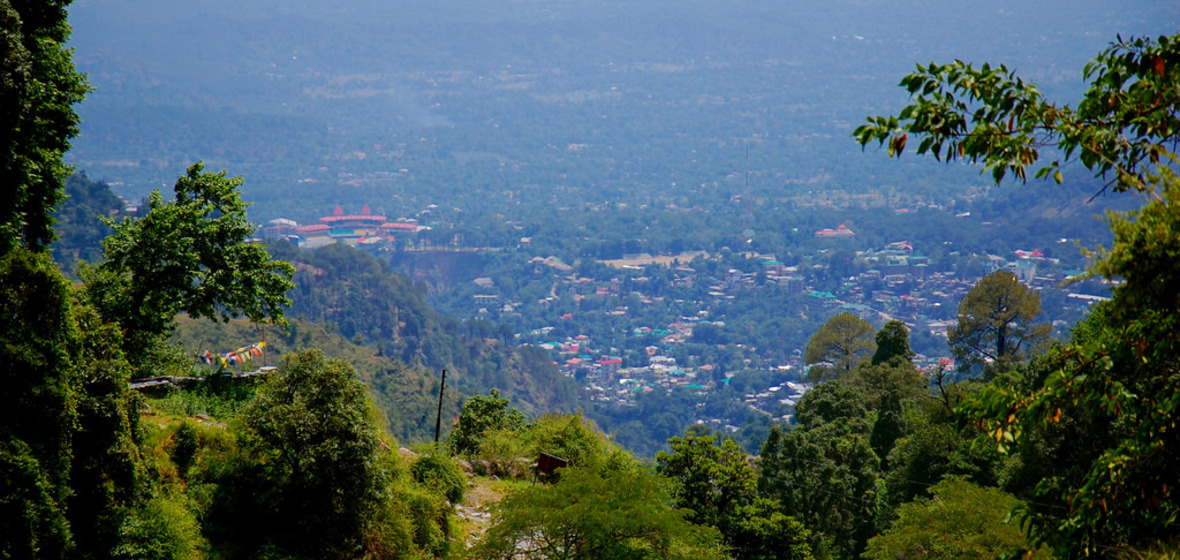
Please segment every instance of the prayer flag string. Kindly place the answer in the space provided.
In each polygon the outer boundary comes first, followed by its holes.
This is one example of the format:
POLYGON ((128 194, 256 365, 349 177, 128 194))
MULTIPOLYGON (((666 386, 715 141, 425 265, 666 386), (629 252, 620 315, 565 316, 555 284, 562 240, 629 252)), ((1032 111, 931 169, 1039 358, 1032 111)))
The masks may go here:
POLYGON ((229 352, 222 353, 218 355, 208 350, 198 353, 198 359, 202 362, 208 364, 212 364, 220 362, 223 366, 242 364, 253 359, 253 358, 262 356, 263 350, 266 346, 266 341, 261 341, 255 344, 229 352))

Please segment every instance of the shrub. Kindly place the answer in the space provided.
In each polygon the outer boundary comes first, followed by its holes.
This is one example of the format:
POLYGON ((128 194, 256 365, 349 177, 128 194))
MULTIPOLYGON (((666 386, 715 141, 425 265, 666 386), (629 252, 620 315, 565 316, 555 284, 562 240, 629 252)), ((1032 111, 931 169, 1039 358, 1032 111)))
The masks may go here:
POLYGON ((437 454, 419 456, 411 465, 411 474, 417 482, 440 494, 453 504, 462 500, 467 480, 460 466, 453 459, 437 454))
POLYGON ((157 560, 197 560, 202 558, 201 549, 204 545, 198 521, 188 507, 184 498, 157 497, 148 502, 143 508, 130 510, 120 529, 120 543, 114 550, 112 556, 118 559, 157 560))

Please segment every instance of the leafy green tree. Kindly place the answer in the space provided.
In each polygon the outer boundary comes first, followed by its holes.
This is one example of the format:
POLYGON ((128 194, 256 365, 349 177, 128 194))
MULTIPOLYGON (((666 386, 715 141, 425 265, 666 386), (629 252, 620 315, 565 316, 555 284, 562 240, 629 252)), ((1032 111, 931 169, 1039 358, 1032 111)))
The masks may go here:
POLYGON ((365 533, 375 524, 374 517, 387 500, 387 473, 378 459, 379 431, 372 414, 366 388, 346 361, 326 359, 320 351, 313 349, 286 356, 280 369, 259 387, 255 400, 244 413, 244 420, 265 458, 266 478, 274 489, 273 501, 263 506, 279 534, 271 535, 273 544, 306 557, 353 557, 363 549, 365 533))
POLYGON ((870 437, 870 444, 881 462, 882 471, 887 469, 887 461, 889 454, 897 440, 904 435, 905 425, 903 417, 904 413, 900 397, 897 393, 893 392, 886 395, 881 401, 870 437))
POLYGON ((678 507, 689 509, 691 522, 716 527, 737 559, 788 559, 799 560, 812 558, 808 541, 811 535, 800 523, 781 512, 777 503, 757 496, 756 475, 745 452, 731 439, 726 439, 719 445, 715 444, 716 436, 695 436, 691 434, 668 440, 673 453, 659 452, 656 457, 658 472, 673 479, 676 483, 673 493, 678 507))
MULTIPOLYGON (((960 560, 990 560, 1027 549, 1027 542, 1017 522, 1008 520, 1010 512, 1019 502, 1016 498, 995 488, 980 487, 960 478, 950 478, 931 487, 931 498, 923 498, 900 506, 898 518, 890 528, 870 539, 863 557, 869 560, 893 560, 901 558, 955 559, 960 560)), ((1043 558, 1048 556, 1043 549, 1031 558, 1043 558)))
POLYGON ((784 433, 778 426, 774 426, 760 452, 758 495, 780 502, 784 513, 798 520, 812 532, 811 547, 818 557, 852 558, 859 555, 869 537, 875 534, 878 504, 879 462, 870 444, 870 426, 862 419, 840 419, 803 426, 784 433))
POLYGON ((122 211, 124 204, 105 182, 92 180, 83 172, 79 171, 71 175, 65 182, 66 198, 55 215, 59 223, 57 230, 58 238, 52 246, 54 260, 65 270, 72 270, 78 260, 97 261, 102 257, 102 241, 111 231, 102 219, 122 211))
POLYGON ((0 433, 4 438, 22 441, 45 472, 54 491, 53 496, 63 509, 69 477, 71 450, 77 423, 77 367, 76 360, 78 329, 71 311, 67 284, 48 257, 19 247, 0 257, 0 361, 4 364, 0 386, 0 433))
POLYGON ((929 381, 923 373, 908 360, 893 359, 878 365, 862 364, 853 371, 851 376, 843 382, 859 393, 866 407, 872 410, 880 408, 884 399, 894 396, 902 403, 928 400, 931 396, 929 389, 929 381))
POLYGON ((5 185, 0 191, 0 255, 21 244, 37 251, 45 249, 55 238, 53 211, 64 199, 63 184, 70 169, 62 160, 71 138, 77 135, 79 119, 72 106, 82 100, 88 88, 85 78, 73 67, 71 50, 66 47, 69 36, 66 8, 70 0, 1 0, 0 5, 0 100, 0 184, 5 185))
POLYGON ((877 365, 897 359, 903 360, 907 362, 913 357, 914 353, 910 348, 908 330, 903 322, 896 320, 891 320, 875 334, 876 350, 872 357, 872 364, 877 365))
POLYGON ((0 554, 7 558, 66 558, 72 544, 69 526, 61 500, 61 487, 53 483, 47 471, 43 469, 29 446, 19 439, 10 437, 0 440, 0 492, 5 498, 0 501, 0 533, 4 538, 0 540, 0 554))
POLYGON ((1173 489, 1177 486, 1176 446, 1175 411, 1180 405, 1175 370, 1180 354, 1174 334, 1180 326, 1176 268, 1179 190, 1169 147, 1180 133, 1176 107, 1180 92, 1180 43, 1175 37, 1119 40, 1085 67, 1083 74, 1092 84, 1077 110, 1046 102, 1037 90, 1003 67, 975 69, 963 63, 922 68, 901 82, 917 98, 895 118, 875 117, 853 133, 862 144, 888 142, 891 156, 902 153, 910 133, 923 137, 917 152, 933 152, 938 158, 982 160, 998 182, 1008 171, 1022 179, 1039 158, 1038 148, 1047 144, 1059 148, 1063 157, 1037 168, 1036 177, 1052 175, 1060 183, 1060 163, 1076 155, 1083 165, 1100 176, 1115 171, 1115 189, 1145 192, 1148 202, 1140 211, 1107 217, 1116 238, 1112 250, 1100 252, 1091 274, 1126 281, 1115 288, 1113 300, 1076 333, 1071 343, 1050 353, 1045 360, 1050 369, 1032 387, 1004 381, 991 384, 976 398, 967 401, 963 408, 1003 450, 1017 450, 1046 435, 1061 434, 1054 426, 1061 423, 1110 427, 1085 435, 1099 439, 1085 457, 1071 457, 1060 471, 1051 470, 1035 486, 1032 503, 1058 504, 1061 511, 1025 508, 1031 538, 1064 557, 1105 555, 1175 539, 1178 510, 1173 489), (1073 470, 1088 459, 1088 470, 1080 476, 1073 470))
POLYGON ((1010 383, 994 383, 966 406, 966 411, 1006 451, 1057 431, 1056 425, 1075 423, 1097 427, 1084 437, 1097 437, 1084 455, 1072 457, 1074 464, 1057 466, 1035 485, 1032 501, 1059 504, 1064 510, 1047 511, 1030 506, 1026 511, 1033 541, 1045 543, 1061 556, 1095 555, 1126 548, 1142 548, 1178 537, 1175 521, 1180 510, 1174 489, 1180 484, 1180 460, 1172 450, 1180 446, 1180 436, 1174 428, 1180 408, 1180 378, 1174 374, 1180 361, 1180 342, 1174 334, 1180 329, 1180 300, 1174 287, 1180 285, 1180 273, 1175 256, 1180 254, 1180 179, 1171 167, 1160 167, 1157 174, 1147 174, 1145 190, 1154 195, 1143 208, 1128 213, 1107 215, 1116 239, 1111 249, 1101 253, 1092 273, 1125 280, 1114 288, 1113 298, 1079 327, 1069 345, 1056 349, 1045 358, 1049 370, 1030 388, 1010 383), (1088 466, 1083 475, 1072 472, 1078 462, 1088 466))
POLYGON ((68 502, 68 510, 79 558, 106 558, 121 542, 121 528, 127 517, 138 515, 140 508, 147 507, 152 489, 152 467, 143 456, 141 449, 144 444, 139 412, 143 402, 129 387, 132 368, 120 350, 121 335, 117 326, 104 321, 92 307, 75 305, 74 314, 78 327, 78 349, 76 361, 79 369, 76 409, 78 436, 73 440, 70 484, 72 492, 68 502))
MULTIPOLYGON (((536 452, 543 452, 559 456, 569 461, 573 465, 599 462, 610 454, 614 449, 604 441, 602 433, 596 429, 592 423, 580 414, 563 415, 547 414, 526 426, 522 433, 536 452)), ((506 422, 509 427, 517 420, 511 418, 506 422)))
POLYGON ((410 468, 411 473, 416 481, 430 489, 440 493, 452 504, 456 504, 462 501, 467 482, 466 478, 460 466, 449 457, 436 454, 426 454, 415 459, 410 468))
POLYGON ((982 277, 960 303, 958 310, 958 324, 948 330, 948 342, 955 357, 968 367, 993 362, 997 369, 1005 369, 1015 362, 1026 358, 1027 354, 1047 342, 1051 325, 1034 322, 1041 310, 1039 293, 1021 283, 1013 273, 1000 270, 982 277))
POLYGON ((810 364, 829 363, 837 376, 848 372, 859 362, 873 355, 875 348, 875 329, 866 321, 847 312, 835 315, 824 324, 808 341, 804 355, 804 361, 810 364))
POLYGON ((471 456, 479 452, 481 439, 488 431, 507 428, 514 430, 524 426, 524 415, 514 408, 510 408, 508 399, 500 397, 498 389, 493 389, 487 396, 477 395, 470 398, 463 404, 458 425, 449 433, 449 442, 456 455, 471 456))
POLYGON ((1005 466, 1004 457, 985 439, 980 437, 973 427, 959 426, 951 419, 940 420, 932 415, 924 415, 910 421, 918 426, 910 428, 909 433, 896 441, 888 456, 889 470, 883 474, 886 506, 894 507, 918 497, 925 497, 930 487, 948 476, 964 476, 977 485, 994 486, 999 483, 999 475, 1005 466))
POLYGON ((724 559, 717 530, 692 524, 685 519, 686 511, 674 508, 669 481, 634 463, 611 468, 575 467, 563 470, 561 479, 555 484, 532 486, 511 493, 495 507, 492 526, 474 551, 475 557, 490 559, 616 560, 633 559, 724 559))
MULTIPOLYGON (((109 557, 126 510, 141 505, 146 475, 139 453, 138 405, 128 392, 129 366, 120 353, 118 329, 100 320, 95 312, 71 299, 68 285, 47 256, 19 247, 0 258, 0 363, 5 363, 0 399, 5 405, 0 413, 0 441, 7 442, 4 461, 11 470, 3 484, 31 484, 35 492, 0 487, 0 495, 22 496, 22 505, 1 513, 26 517, 0 519, 0 524, 11 527, 22 526, 31 539, 29 546, 53 557, 72 546, 72 558, 109 557), (34 479, 25 477, 30 464, 43 473, 34 479), (63 535, 60 519, 68 521, 69 529, 63 535)), ((12 540, 13 551, 25 546, 26 541, 12 540)))
POLYGON ((865 421, 868 412, 864 402, 863 395, 847 384, 831 382, 826 382, 818 385, 806 393, 796 406, 796 420, 806 429, 815 428, 823 424, 841 421, 865 421))
POLYGON ((1145 169, 1160 161, 1180 136, 1180 87, 1180 35, 1153 39, 1138 38, 1119 39, 1084 67, 1082 75, 1091 85, 1076 109, 1047 101, 1034 84, 1024 81, 1003 65, 996 67, 985 63, 980 69, 961 61, 944 65, 930 64, 903 78, 900 83, 913 99, 896 117, 871 117, 853 133, 862 146, 874 141, 887 146, 890 156, 901 156, 911 134, 921 139, 916 153, 929 153, 947 162, 960 158, 983 163, 997 183, 1009 172, 1021 180, 1027 179, 1028 168, 1037 164, 1041 149, 1052 147, 1061 156, 1035 169, 1036 178, 1052 175, 1059 184, 1062 180, 1060 166, 1074 157, 1097 175, 1116 172, 1116 189, 1142 188, 1145 169))
POLYGON ((763 498, 756 498, 752 504, 741 507, 726 537, 736 558, 744 560, 808 560, 813 558, 810 542, 812 532, 796 519, 783 513, 779 504, 775 501, 763 498))
POLYGON ((205 557, 200 553, 204 543, 200 530, 200 524, 192 509, 182 496, 172 497, 158 497, 150 501, 143 507, 132 510, 120 528, 118 541, 109 557, 122 560, 200 560, 205 557))
POLYGON ((756 495, 756 477, 748 462, 746 453, 732 439, 726 439, 719 445, 715 444, 715 436, 692 436, 670 438, 668 443, 673 452, 661 452, 656 454, 657 472, 678 481, 674 493, 678 506, 693 511, 689 519, 695 522, 720 528, 729 524, 737 509, 752 502, 756 495))
POLYGON ((210 173, 198 161, 175 183, 175 199, 166 203, 157 190, 149 197, 146 214, 142 218, 108 222, 115 230, 103 243, 105 262, 79 270, 91 300, 106 319, 120 323, 126 333, 128 357, 139 364, 139 354, 172 330, 177 312, 184 311, 194 318, 227 319, 244 315, 254 321, 282 321, 284 307, 291 304, 285 293, 291 288, 292 265, 271 259, 265 247, 247 241, 256 228, 246 219, 246 205, 236 190, 244 183, 241 178, 228 178, 226 172, 210 173))
POLYGON ((170 454, 172 460, 181 476, 186 477, 196 458, 199 448, 199 441, 197 431, 193 423, 186 421, 179 426, 173 436, 173 445, 170 454))

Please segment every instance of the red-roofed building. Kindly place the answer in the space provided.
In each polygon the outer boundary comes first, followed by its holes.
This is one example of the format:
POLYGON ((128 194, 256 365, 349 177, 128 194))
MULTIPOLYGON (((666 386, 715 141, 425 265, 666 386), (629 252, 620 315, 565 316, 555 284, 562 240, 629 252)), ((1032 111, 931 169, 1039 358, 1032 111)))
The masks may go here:
POLYGON ((418 228, 417 224, 402 222, 387 222, 380 225, 379 229, 384 233, 405 232, 415 232, 418 228))
POLYGON ((1039 250, 1026 251, 1020 250, 1016 250, 1015 253, 1020 259, 1044 258, 1044 254, 1039 250))
POLYGON ((312 237, 325 236, 329 235, 330 227, 323 224, 317 224, 313 225, 309 225, 296 228, 296 233, 302 237, 312 237))
POLYGON ((617 357, 606 357, 597 360, 600 370, 600 376, 609 379, 617 375, 618 371, 622 364, 622 359, 617 357))
POLYGON ((374 215, 366 204, 359 215, 349 215, 344 213, 342 208, 338 205, 334 210, 332 216, 321 217, 320 222, 330 228, 332 237, 337 238, 357 239, 372 235, 377 235, 381 227, 387 220, 385 216, 374 215))
POLYGON ((374 214, 368 205, 364 205, 359 214, 346 214, 342 207, 337 204, 331 215, 319 218, 320 223, 296 228, 295 233, 306 241, 318 246, 336 241, 343 241, 350 244, 357 244, 363 240, 368 244, 376 244, 386 242, 394 242, 394 233, 411 233, 420 230, 419 226, 412 221, 406 222, 390 222, 386 216, 374 214))
POLYGON ((841 238, 854 237, 855 233, 844 225, 840 225, 835 229, 823 229, 815 232, 815 237, 841 238))

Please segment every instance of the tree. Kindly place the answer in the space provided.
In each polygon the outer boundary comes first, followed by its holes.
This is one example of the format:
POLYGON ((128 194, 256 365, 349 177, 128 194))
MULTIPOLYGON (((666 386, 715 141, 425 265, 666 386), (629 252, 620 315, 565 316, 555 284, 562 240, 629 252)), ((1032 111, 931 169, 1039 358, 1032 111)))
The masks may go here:
POLYGON ((903 78, 900 83, 914 99, 894 117, 871 117, 852 134, 862 146, 874 141, 888 145, 889 156, 901 156, 911 133, 921 139, 916 153, 932 153, 937 159, 951 161, 962 157, 973 162, 981 161, 997 183, 1008 173, 1026 181, 1028 167, 1036 165, 1042 148, 1054 147, 1061 156, 1038 168, 1034 174, 1038 178, 1052 175, 1059 184, 1062 180, 1060 166, 1075 155, 1086 168, 1102 176, 1114 170, 1116 190, 1143 188, 1144 170, 1161 161, 1180 135, 1180 36, 1162 36, 1155 40, 1141 38, 1119 39, 1084 67, 1083 76, 1091 85, 1077 109, 1047 101, 1033 83, 1025 82, 1003 65, 994 67, 986 63, 979 68, 960 61, 944 65, 932 63, 903 78))
POLYGON ((78 437, 73 441, 70 485, 72 492, 67 504, 79 558, 106 558, 119 545, 125 525, 142 512, 137 510, 150 506, 151 483, 150 468, 141 451, 144 446, 139 411, 143 404, 138 395, 128 387, 133 368, 120 350, 121 337, 118 326, 105 322, 92 307, 75 304, 73 313, 78 326, 78 351, 76 360, 79 370, 76 405, 78 437))
POLYGON ((875 349, 874 335, 875 329, 866 321, 847 312, 834 315, 808 341, 804 356, 804 361, 810 364, 829 363, 836 374, 842 374, 852 370, 857 363, 872 355, 875 349))
POLYGON ((1001 369, 1026 357, 1026 353, 1047 341, 1050 325, 1042 323, 1037 325, 1034 321, 1041 311, 1039 294, 1021 283, 1014 274, 1000 270, 981 278, 960 303, 958 311, 958 325, 948 330, 948 341, 956 358, 968 366, 994 361, 1001 369))
POLYGON ((119 332, 71 295, 68 283, 54 267, 47 254, 20 247, 0 258, 0 363, 4 364, 0 377, 0 472, 0 496, 15 496, 13 501, 0 507, 0 525, 12 539, 0 539, 0 556, 22 556, 21 550, 33 551, 35 557, 57 557, 66 551, 74 558, 109 557, 125 513, 141 504, 145 475, 139 455, 138 406, 128 389, 130 368, 119 350, 119 332))
POLYGON ((796 418, 800 425, 807 429, 815 428, 826 423, 854 420, 865 420, 867 413, 863 395, 848 384, 834 382, 825 382, 816 386, 805 394, 796 406, 796 418))
POLYGON ((0 528, 4 537, 0 539, 0 557, 64 558, 73 545, 67 514, 72 448, 77 430, 78 374, 76 360, 78 329, 70 308, 68 285, 46 255, 19 246, 0 257, 0 365, 0 445, 0 497, 0 528))
POLYGON ((0 435, 21 441, 38 463, 55 489, 54 499, 64 508, 69 476, 72 443, 77 424, 78 375, 76 361, 78 330, 70 306, 68 285, 46 255, 19 248, 0 257, 0 363, 4 364, 0 386, 0 435))
POLYGON ((55 216, 59 223, 57 230, 58 237, 52 246, 55 261, 65 270, 72 270, 78 260, 97 261, 102 257, 102 241, 111 231, 102 219, 123 210, 124 205, 105 182, 92 180, 83 172, 79 171, 71 175, 65 183, 65 199, 55 216))
MULTIPOLYGON (((1007 520, 1010 512, 1019 502, 1016 498, 997 489, 980 487, 960 478, 949 478, 931 487, 931 498, 924 498, 900 506, 898 518, 890 528, 869 540, 864 556, 867 560, 891 560, 899 558, 911 558, 976 560, 991 559, 1018 552, 1027 548, 1027 542, 1017 522, 1007 520)), ((1042 549, 1032 558, 1043 558, 1048 555, 1042 549)))
POLYGON ((877 365, 897 359, 908 361, 914 356, 914 352, 910 349, 909 342, 908 330, 903 322, 896 320, 891 320, 875 334, 876 350, 872 357, 872 364, 877 365))
POLYGON ((248 242, 255 228, 246 218, 247 205, 236 192, 243 179, 227 177, 226 172, 210 173, 198 161, 175 183, 175 199, 166 203, 157 190, 149 197, 147 214, 139 219, 126 218, 120 222, 107 221, 115 230, 103 243, 105 262, 79 270, 90 298, 106 319, 120 323, 126 335, 128 357, 135 361, 148 346, 171 331, 177 312, 184 311, 194 318, 227 319, 244 315, 253 321, 282 321, 284 307, 291 304, 285 293, 292 288, 293 267, 287 262, 271 260, 265 246, 248 242))
POLYGON ((1053 105, 1004 67, 975 69, 961 62, 945 66, 931 65, 903 79, 902 84, 919 97, 896 118, 876 117, 853 133, 862 144, 888 141, 890 155, 901 154, 910 132, 923 137, 918 152, 932 151, 938 158, 982 160, 998 182, 1009 170, 1021 179, 1038 159, 1037 147, 1055 145, 1063 156, 1038 169, 1035 176, 1061 178, 1058 167, 1076 153, 1082 164, 1100 176, 1114 170, 1116 190, 1135 189, 1148 201, 1138 212, 1107 215, 1115 240, 1110 251, 1099 251, 1089 274, 1125 281, 1113 289, 1113 298, 1076 329, 1070 344, 1053 349, 1039 366, 1047 369, 1029 386, 1002 378, 959 407, 1003 452, 1038 443, 1033 438, 1072 432, 1058 428, 1062 423, 1103 428, 1086 431, 1088 453, 1055 457, 1023 510, 1032 542, 1047 544, 1059 557, 1105 556, 1175 541, 1180 510, 1175 489, 1180 483, 1176 411, 1180 409, 1180 377, 1174 374, 1180 362, 1180 288, 1180 184, 1175 171, 1177 161, 1167 148, 1180 134, 1177 106, 1180 93, 1180 41, 1174 35, 1153 40, 1120 38, 1083 69, 1092 85, 1077 110, 1053 105), (1084 475, 1072 472, 1088 459, 1084 475))
POLYGON ((913 427, 910 432, 896 442, 888 457, 889 471, 884 475, 886 502, 889 507, 896 507, 918 496, 925 496, 932 485, 950 475, 964 476, 976 484, 993 486, 997 484, 1004 457, 971 426, 957 426, 948 419, 940 420, 926 416, 924 424, 913 427))
POLYGON ((410 471, 415 481, 442 495, 450 504, 457 504, 462 501, 467 482, 467 478, 458 463, 450 457, 439 453, 420 455, 411 465, 410 471))
POLYGON ((199 522, 195 514, 182 497, 174 498, 161 496, 153 499, 143 506, 130 512, 119 530, 119 539, 111 554, 105 557, 121 560, 199 560, 205 557, 201 552, 204 543, 199 522))
POLYGON ((488 396, 475 395, 463 404, 458 425, 449 435, 449 444, 457 455, 471 456, 478 453, 483 436, 490 431, 501 429, 517 429, 524 425, 524 415, 514 408, 510 408, 508 399, 500 397, 498 389, 492 389, 488 396))
POLYGON ((354 369, 342 360, 327 360, 319 350, 313 349, 286 356, 279 372, 268 377, 259 388, 254 401, 244 413, 244 420, 264 457, 268 480, 277 496, 263 507, 274 520, 270 526, 278 528, 280 534, 272 536, 274 544, 311 558, 352 557, 362 549, 364 535, 375 523, 374 517, 387 499, 388 476, 377 455, 380 433, 373 416, 366 388, 354 369))
POLYGON ((7 558, 68 558, 67 552, 72 545, 68 521, 61 503, 59 486, 55 485, 28 445, 19 439, 9 437, 0 441, 0 492, 5 498, 0 501, 0 535, 5 536, 0 542, 0 554, 7 558))
MULTIPOLYGON (((573 465, 596 462, 609 455, 613 448, 605 442, 603 434, 588 420, 580 414, 561 415, 555 414, 548 414, 525 426, 523 431, 527 432, 526 438, 537 452, 544 452, 556 455, 568 460, 573 465)), ((511 415, 520 413, 513 408, 506 423, 510 428, 517 420, 511 415)))
POLYGON ((805 395, 795 407, 799 426, 787 432, 774 425, 761 450, 757 485, 759 496, 779 501, 784 513, 797 519, 812 532, 811 546, 817 556, 854 557, 860 554, 866 540, 875 532, 880 464, 871 444, 871 426, 862 395, 850 384, 838 381, 820 383, 805 395))
POLYGON ((908 360, 899 360, 895 358, 879 365, 862 364, 853 371, 851 377, 844 382, 860 394, 865 406, 872 410, 880 409, 884 400, 893 396, 903 403, 930 400, 929 381, 923 373, 908 360))
POLYGON ((20 244, 36 251, 44 250, 54 239, 54 210, 64 198, 63 184, 70 170, 61 157, 69 148, 69 140, 78 134, 78 117, 72 106, 81 101, 88 89, 84 76, 75 71, 70 50, 66 46, 70 34, 65 11, 70 0, 0 0, 0 98, 0 184, 5 185, 0 191, 0 255, 20 244))
POLYGON ((474 551, 474 557, 492 559, 616 560, 633 559, 721 559, 726 557, 722 551, 717 530, 692 524, 685 519, 686 511, 674 508, 669 481, 636 464, 629 464, 611 468, 574 467, 562 470, 562 477, 557 483, 527 487, 510 494, 495 507, 494 524, 474 551))
POLYGON ((879 474, 879 462, 870 445, 870 428, 863 419, 842 419, 810 427, 797 428, 785 433, 776 425, 760 452, 758 495, 780 502, 783 513, 798 520, 812 532, 811 547, 818 557, 855 558, 864 548, 865 542, 876 532, 879 474))
POLYGON ((787 515, 781 511, 781 507, 776 501, 758 497, 751 505, 743 506, 740 511, 735 524, 730 527, 732 533, 726 537, 738 559, 745 560, 809 560, 813 557, 810 544, 811 531, 793 517, 787 515))
POLYGON ((673 492, 677 506, 690 510, 689 521, 717 528, 738 560, 766 559, 803 560, 811 558, 810 533, 796 520, 782 513, 777 502, 757 497, 756 476, 745 452, 731 439, 725 439, 720 446, 715 444, 715 436, 695 436, 690 433, 685 437, 675 437, 668 441, 673 453, 659 452, 656 457, 658 472, 673 479, 676 483, 673 492))
MULTIPOLYGON (((1095 427, 1085 430, 1088 452, 1074 457, 1067 466, 1055 460, 1032 491, 1036 502, 1057 503, 1062 509, 1046 511, 1031 504, 1025 511, 1034 542, 1048 544, 1057 555, 1068 557, 1105 554, 1112 550, 1149 547, 1158 542, 1170 542, 1180 536, 1174 520, 1180 515, 1180 502, 1174 489, 1180 486, 1180 433, 1175 429, 1180 402, 1180 378, 1175 373, 1180 364, 1180 298, 1175 287, 1180 285, 1180 179, 1171 167, 1161 167, 1146 178, 1150 201, 1140 210, 1107 216, 1115 236, 1111 250, 1101 252, 1090 273, 1125 280, 1113 289, 1113 297, 1079 325, 1070 344, 1054 349, 1045 359, 1046 370, 1032 387, 996 382, 963 407, 984 432, 992 436, 1002 450, 1013 450, 1042 434, 1078 432, 1068 424, 1095 427), (1081 475, 1073 472, 1079 462, 1087 466, 1081 475)), ((1074 453, 1079 447, 1067 444, 1074 453)))
POLYGON ((886 470, 888 466, 887 461, 889 454, 895 443, 904 433, 905 428, 901 400, 897 392, 891 392, 881 399, 877 413, 877 419, 873 424, 873 428, 870 437, 870 444, 881 463, 882 471, 886 470))
POLYGON ((715 436, 689 437, 675 437, 667 441, 673 453, 661 452, 656 454, 657 472, 678 482, 673 493, 679 507, 693 511, 689 519, 697 523, 717 527, 725 532, 722 527, 729 524, 737 509, 752 502, 756 494, 755 474, 747 462, 745 452, 731 439, 726 439, 719 445, 715 445, 715 436))

